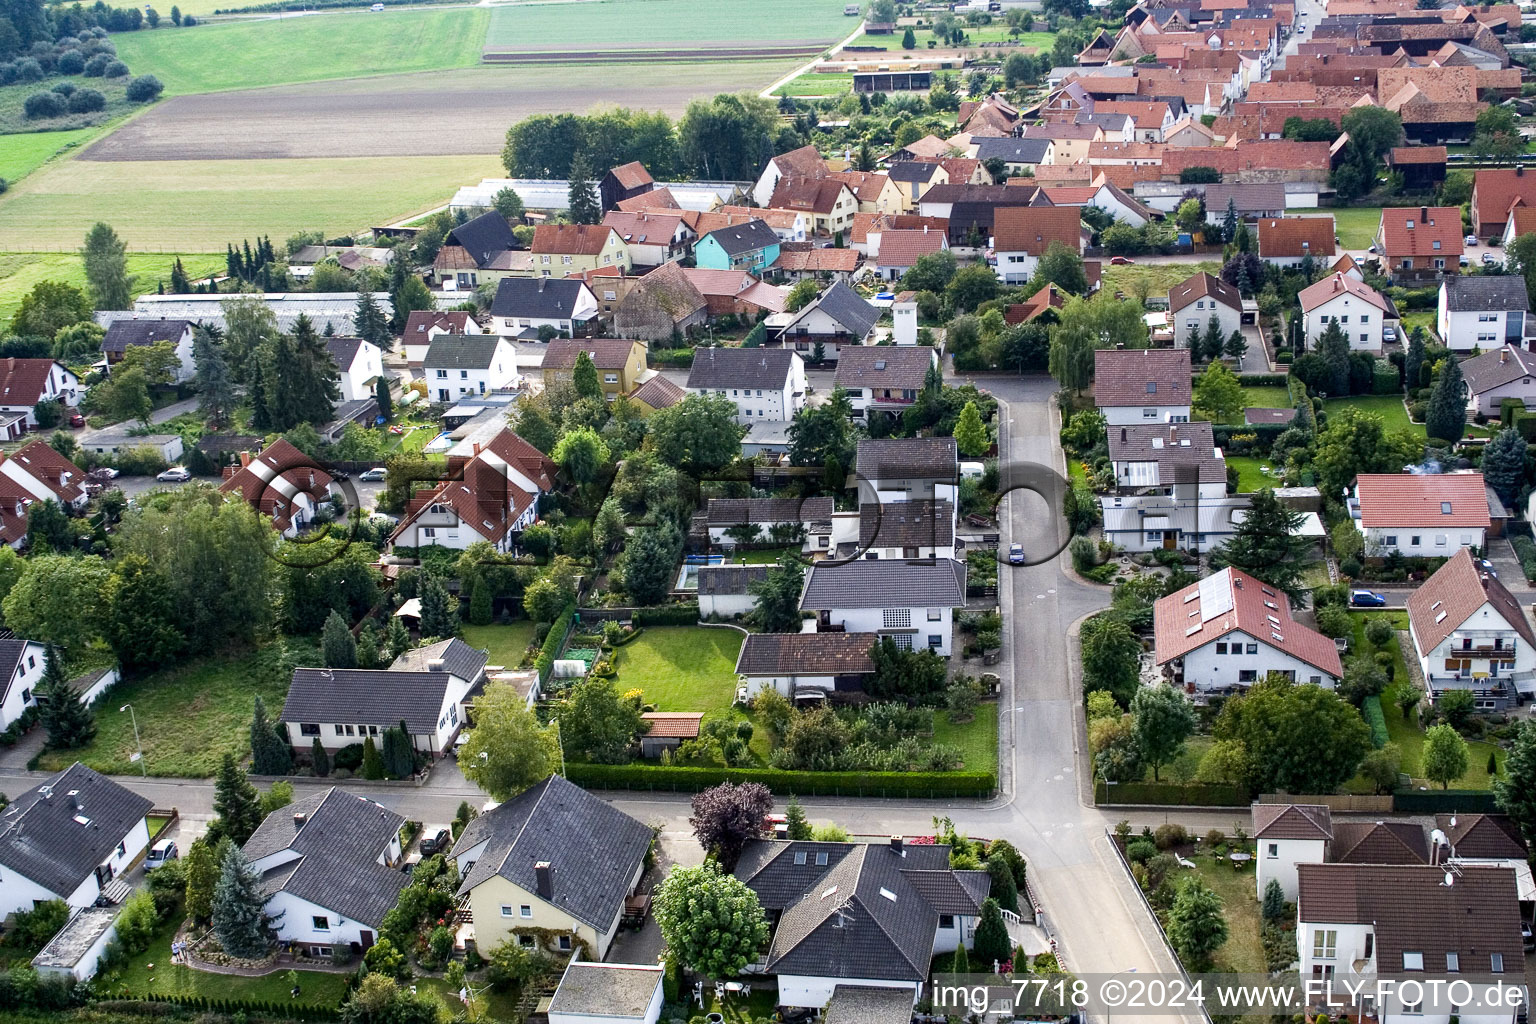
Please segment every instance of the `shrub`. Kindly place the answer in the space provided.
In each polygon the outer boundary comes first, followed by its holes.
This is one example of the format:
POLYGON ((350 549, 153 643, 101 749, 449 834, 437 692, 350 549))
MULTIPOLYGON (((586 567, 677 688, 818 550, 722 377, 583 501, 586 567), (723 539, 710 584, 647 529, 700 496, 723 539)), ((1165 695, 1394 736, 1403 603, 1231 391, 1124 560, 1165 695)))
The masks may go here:
POLYGON ((1213 849, 1218 846, 1225 844, 1226 838, 1220 829, 1212 828, 1207 833, 1205 837, 1205 841, 1209 848, 1213 849))
POLYGON ((105 53, 98 52, 86 61, 83 70, 84 77, 103 77, 109 64, 113 62, 111 56, 105 53))
POLYGON ((1318 608, 1316 612, 1317 629, 1325 635, 1335 639, 1352 636, 1353 630, 1353 623, 1350 613, 1342 606, 1333 605, 1318 608))
POLYGON ((12 73, 15 81, 26 82, 33 82, 40 81, 46 76, 43 67, 35 58, 25 58, 15 62, 12 73))
POLYGON ((1513 536, 1511 542, 1514 552, 1527 578, 1531 580, 1536 580, 1536 541, 1524 536, 1513 536))
POLYGON ((63 115, 66 111, 66 100, 58 94, 50 91, 31 94, 24 102, 24 108, 25 116, 29 119, 53 118, 63 115))
POLYGON ((51 91, 67 98, 74 94, 77 90, 75 83, 68 81, 61 81, 54 84, 50 87, 51 91))
POLYGON ((1187 843, 1189 838, 1187 831, 1182 824, 1166 823, 1155 830, 1154 837, 1155 844, 1158 850, 1167 850, 1179 845, 1187 843))
POLYGON ((1364 699, 1362 706, 1362 714, 1370 730, 1372 744, 1377 750, 1385 747, 1389 740, 1389 736, 1379 695, 1370 695, 1364 699))
POLYGON ((133 79, 126 88, 125 93, 126 98, 131 102, 142 103, 150 102, 158 98, 164 87, 158 78, 153 75, 143 75, 133 79))
POLYGON ((1352 579, 1356 579, 1360 578, 1363 572, 1363 567, 1361 562, 1357 558, 1349 557, 1340 562, 1339 569, 1342 574, 1352 579))
POLYGON ((1390 621, 1382 616, 1372 617, 1367 625, 1365 631, 1366 636, 1372 645, 1380 649, 1386 648, 1395 639, 1395 632, 1390 621))
POLYGON ((130 70, 126 64, 121 61, 113 60, 108 63, 104 69, 104 77, 109 78, 116 78, 125 77, 130 74, 130 70))
POLYGON ((69 49, 60 54, 57 59, 55 67, 57 72, 62 75, 78 75, 83 71, 86 61, 84 56, 78 49, 69 49))
POLYGON ((69 99, 68 109, 72 113, 89 113, 103 110, 106 106, 106 98, 100 91, 88 88, 76 91, 69 99))
POLYGON ((1126 848, 1127 859, 1134 863, 1144 863, 1157 854, 1157 847, 1153 842, 1142 839, 1138 839, 1129 843, 1126 848))
POLYGON ((331 758, 333 770, 345 770, 349 772, 355 772, 362 764, 364 753, 363 743, 355 743, 339 748, 331 758))

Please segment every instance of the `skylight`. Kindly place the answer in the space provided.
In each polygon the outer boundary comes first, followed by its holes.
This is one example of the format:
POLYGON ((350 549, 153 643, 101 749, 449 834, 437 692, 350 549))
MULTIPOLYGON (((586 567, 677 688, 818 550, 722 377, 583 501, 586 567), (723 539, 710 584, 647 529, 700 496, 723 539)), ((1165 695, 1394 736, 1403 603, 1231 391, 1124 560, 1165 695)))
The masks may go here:
POLYGON ((815 862, 817 866, 826 866, 828 862, 828 853, 825 851, 820 851, 816 853, 815 862))
POLYGON ((1452 508, 1451 502, 1445 501, 1441 503, 1441 513, 1446 515, 1451 514, 1452 508))
POLYGON ((824 899, 835 894, 838 890, 838 886, 833 885, 821 892, 819 898, 824 899))
POLYGON ((1276 632, 1272 632, 1272 638, 1277 642, 1284 642, 1284 639, 1282 635, 1276 632))
POLYGON ((794 864, 799 865, 805 865, 807 862, 807 855, 805 851, 797 851, 794 855, 794 864))
POLYGON ((881 887, 879 890, 879 894, 884 898, 893 902, 895 902, 897 898, 895 894, 887 888, 881 887))
POLYGON ((1435 622, 1438 623, 1442 621, 1447 617, 1448 613, 1445 611, 1441 611, 1436 617, 1435 622))

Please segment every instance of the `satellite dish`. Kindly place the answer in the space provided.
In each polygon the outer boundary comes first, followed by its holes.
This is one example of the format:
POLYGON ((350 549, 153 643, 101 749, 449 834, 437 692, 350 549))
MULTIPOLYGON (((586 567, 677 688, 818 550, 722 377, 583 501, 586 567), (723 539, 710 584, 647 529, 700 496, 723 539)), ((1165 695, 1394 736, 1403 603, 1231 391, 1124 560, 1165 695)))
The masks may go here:
POLYGON ((1453 886, 1455 878, 1454 874, 1450 871, 1447 871, 1444 875, 1444 879, 1442 884, 1448 887, 1453 886))
POLYGON ((1457 817, 1453 814, 1450 819, 1449 823, 1452 828, 1455 828, 1457 824, 1457 817))

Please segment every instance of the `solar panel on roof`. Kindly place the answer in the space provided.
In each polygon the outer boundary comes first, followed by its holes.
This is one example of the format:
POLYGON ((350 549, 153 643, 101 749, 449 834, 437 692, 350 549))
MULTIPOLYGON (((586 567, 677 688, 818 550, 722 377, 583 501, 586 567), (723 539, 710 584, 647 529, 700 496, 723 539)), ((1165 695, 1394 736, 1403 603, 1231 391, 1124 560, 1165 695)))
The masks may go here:
POLYGON ((1233 606, 1233 597, 1228 574, 1219 574, 1199 581, 1198 588, 1201 601, 1202 621, 1208 621, 1231 610, 1233 606))

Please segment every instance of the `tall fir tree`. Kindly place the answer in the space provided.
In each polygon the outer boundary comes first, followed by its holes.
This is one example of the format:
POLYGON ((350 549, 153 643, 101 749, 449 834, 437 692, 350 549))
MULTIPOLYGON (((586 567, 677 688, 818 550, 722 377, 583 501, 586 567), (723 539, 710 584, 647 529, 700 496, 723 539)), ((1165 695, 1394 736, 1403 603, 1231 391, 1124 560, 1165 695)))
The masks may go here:
POLYGON ((363 748, 363 758, 359 773, 363 779, 374 781, 383 779, 385 774, 383 762, 372 736, 365 737, 363 748))
POLYGON ((593 182, 590 164, 585 154, 578 151, 571 161, 569 176, 568 197, 569 214, 574 224, 597 224, 603 217, 596 188, 593 182))
POLYGON ((378 346, 382 349, 387 349, 391 340, 388 319, 381 310, 371 291, 359 288, 356 309, 354 316, 354 326, 357 336, 378 346))
POLYGON ((173 265, 171 272, 171 292, 177 294, 184 294, 191 291, 190 283, 179 255, 173 265))
POLYGON ((1421 371, 1426 358, 1425 332, 1421 326, 1415 326, 1409 335, 1409 340, 1404 356, 1404 385, 1410 391, 1421 387, 1421 371))
POLYGON ((385 642, 380 651, 380 662, 392 661, 411 647, 410 635, 402 620, 397 617, 392 616, 386 631, 385 642))
POLYGON ((359 632, 356 645, 356 657, 357 667, 364 669, 376 669, 380 667, 380 658, 378 630, 370 623, 365 624, 359 632))
POLYGON ((208 833, 216 839, 227 837, 236 845, 243 845, 261 824, 261 815, 258 794, 231 754, 225 753, 215 778, 215 792, 213 806, 216 817, 209 825, 208 833))
POLYGON ((55 649, 50 648, 47 653, 44 673, 39 689, 44 699, 40 716, 47 735, 48 747, 55 749, 73 749, 86 745, 97 734, 93 708, 81 701, 79 693, 73 688, 64 670, 62 659, 55 649))
POLYGON ((288 385, 283 403, 285 430, 303 421, 318 424, 328 422, 333 418, 336 403, 340 400, 339 371, 322 338, 315 332, 313 323, 302 313, 295 321, 293 333, 293 363, 291 372, 281 375, 288 385))
POLYGON ((973 939, 973 950, 979 962, 978 966, 984 971, 992 972, 994 962, 1000 964, 1011 956, 1011 943, 998 901, 988 896, 983 905, 973 939))
POLYGON ((790 796, 785 815, 787 835, 788 839, 797 841, 810 840, 813 835, 813 830, 807 818, 803 807, 795 796, 790 796))
POLYGON ((1462 439, 1466 429, 1466 392, 1463 375, 1458 363, 1453 355, 1447 355, 1443 362, 1441 371, 1432 391, 1425 414, 1427 437, 1441 439, 1453 443, 1462 439))
POLYGON ((420 597, 421 605, 420 634, 423 638, 434 637, 440 639, 452 638, 458 634, 458 616, 452 599, 442 581, 435 577, 429 577, 422 586, 420 597))
POLYGON ((205 838, 200 837, 191 844, 186 855, 185 907, 189 917, 196 923, 205 923, 211 917, 214 893, 220 875, 219 863, 214 845, 205 838))
POLYGON ((597 399, 602 397, 602 388, 595 363, 589 353, 582 351, 577 354, 572 373, 572 383, 576 392, 580 397, 597 399))
POLYGON ((250 729, 253 769, 259 775, 286 775, 292 770, 292 753, 286 740, 278 734, 276 725, 268 719, 262 698, 258 694, 254 700, 254 709, 250 729))
POLYGON ((375 398, 380 416, 387 422, 393 420, 393 401, 387 376, 381 374, 375 381, 375 398))
POLYGON ((271 946, 268 932, 269 920, 265 912, 266 899, 260 888, 260 876, 251 866, 238 845, 230 844, 223 857, 219 880, 214 891, 211 914, 213 930, 224 952, 234 957, 256 959, 265 956, 271 946))
POLYGON ((358 667, 357 646, 350 630, 338 611, 333 609, 324 621, 322 628, 322 653, 327 668, 351 669, 358 667))
POLYGON ((199 394, 199 412, 217 431, 228 422, 237 403, 235 387, 222 345, 214 330, 203 325, 194 328, 193 353, 195 368, 194 385, 199 394))
POLYGON ((1350 392, 1350 358, 1349 345, 1338 318, 1334 318, 1321 335, 1317 347, 1317 353, 1321 358, 1327 370, 1327 394, 1331 397, 1347 397, 1350 392))
POLYGON ((468 618, 470 623, 474 625, 489 625, 493 617, 493 603, 490 584, 482 577, 475 580, 471 592, 468 618))

